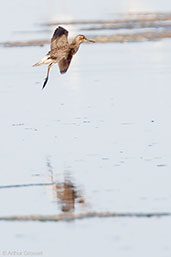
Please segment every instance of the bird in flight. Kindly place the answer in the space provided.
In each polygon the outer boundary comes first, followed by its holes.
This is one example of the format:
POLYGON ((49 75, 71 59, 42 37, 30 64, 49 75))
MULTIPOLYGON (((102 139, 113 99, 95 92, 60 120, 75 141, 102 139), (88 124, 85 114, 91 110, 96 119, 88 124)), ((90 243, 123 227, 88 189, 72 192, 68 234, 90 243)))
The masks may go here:
POLYGON ((34 66, 39 66, 43 64, 49 64, 48 66, 47 75, 44 82, 42 89, 46 86, 48 80, 50 68, 56 63, 58 63, 59 69, 61 74, 65 73, 68 69, 72 59, 73 55, 75 55, 78 50, 81 43, 86 42, 92 42, 94 43, 95 41, 87 39, 84 35, 77 35, 71 43, 68 42, 68 31, 62 27, 59 26, 54 32, 54 33, 51 39, 51 48, 50 50, 43 59, 33 65, 34 66))

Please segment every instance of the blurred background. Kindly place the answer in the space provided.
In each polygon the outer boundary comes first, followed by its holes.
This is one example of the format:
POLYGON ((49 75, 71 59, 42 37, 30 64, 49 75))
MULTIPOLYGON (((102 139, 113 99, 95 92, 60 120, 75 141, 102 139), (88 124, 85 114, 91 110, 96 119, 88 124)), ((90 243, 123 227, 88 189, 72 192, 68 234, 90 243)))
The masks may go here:
POLYGON ((1 205, 0 216, 0 256, 16 256, 19 252, 28 256, 93 256, 142 257, 140 256, 171 257, 171 232, 168 228, 171 224, 170 150, 171 108, 170 94, 171 66, 171 2, 167 0, 142 0, 100 1, 39 0, 33 1, 7 0, 1 2, 0 25, 1 29, 0 44, 0 79, 0 115, 1 119, 0 134, 0 201, 1 205), (57 65, 52 68, 47 86, 42 92, 41 88, 47 71, 47 66, 31 67, 34 63, 40 60, 49 50, 50 39, 55 28, 60 25, 69 30, 69 39, 80 33, 95 40, 97 44, 83 44, 73 59, 68 71, 64 76, 60 74, 57 65))
POLYGON ((5 1, 2 3, 1 22, 1 40, 12 40, 26 39, 30 39, 31 35, 27 35, 14 34, 20 32, 25 32, 34 31, 35 33, 34 38, 40 38, 46 35, 45 34, 37 35, 37 30, 46 29, 40 26, 51 22, 60 21, 91 20, 96 20, 113 19, 117 16, 122 16, 129 13, 155 13, 170 12, 171 4, 169 0, 163 0, 165 1, 157 0, 159 1, 151 0, 149 1, 145 0, 132 0, 110 1, 108 0, 100 4, 98 1, 89 1, 83 2, 76 0, 71 1, 67 0, 62 1, 52 0, 44 0, 30 1, 28 2, 24 1, 16 0, 14 1, 5 1))

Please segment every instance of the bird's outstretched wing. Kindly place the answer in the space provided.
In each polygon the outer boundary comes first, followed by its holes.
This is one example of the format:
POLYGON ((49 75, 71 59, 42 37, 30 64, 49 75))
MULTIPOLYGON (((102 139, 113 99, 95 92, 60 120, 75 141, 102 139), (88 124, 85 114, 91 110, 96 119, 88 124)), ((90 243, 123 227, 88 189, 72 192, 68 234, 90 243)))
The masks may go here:
POLYGON ((51 50, 53 50, 53 49, 62 47, 68 45, 68 31, 64 29, 65 28, 59 26, 55 31, 51 40, 51 50))
POLYGON ((60 73, 65 73, 68 69, 72 59, 73 55, 71 51, 70 51, 67 56, 61 59, 58 63, 60 71, 60 73))

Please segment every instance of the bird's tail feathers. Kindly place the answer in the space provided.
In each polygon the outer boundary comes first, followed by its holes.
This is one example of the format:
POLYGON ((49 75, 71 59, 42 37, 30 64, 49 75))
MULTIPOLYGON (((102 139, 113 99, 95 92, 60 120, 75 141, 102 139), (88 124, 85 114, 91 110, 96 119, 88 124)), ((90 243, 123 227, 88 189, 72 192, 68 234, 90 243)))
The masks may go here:
POLYGON ((51 63, 51 59, 49 57, 51 56, 47 55, 43 58, 43 59, 33 65, 33 67, 42 65, 43 64, 47 64, 51 63))
POLYGON ((40 61, 36 63, 33 65, 33 67, 42 65, 43 64, 42 61, 40 61))

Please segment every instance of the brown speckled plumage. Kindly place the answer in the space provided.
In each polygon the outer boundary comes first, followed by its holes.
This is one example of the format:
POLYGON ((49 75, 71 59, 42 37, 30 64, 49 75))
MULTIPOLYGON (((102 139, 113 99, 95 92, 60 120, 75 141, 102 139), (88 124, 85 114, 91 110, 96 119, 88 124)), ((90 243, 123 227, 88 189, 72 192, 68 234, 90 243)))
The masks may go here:
POLYGON ((63 28, 59 26, 55 31, 52 37, 51 42, 51 49, 43 59, 32 66, 38 66, 44 64, 49 64, 48 67, 47 75, 44 82, 42 90, 44 88, 48 80, 50 68, 51 68, 53 64, 58 63, 60 73, 65 73, 68 69, 71 62, 73 56, 78 50, 81 43, 86 41, 91 42, 95 42, 93 41, 88 39, 83 35, 79 35, 75 37, 71 44, 69 44, 68 39, 68 31, 63 28))

